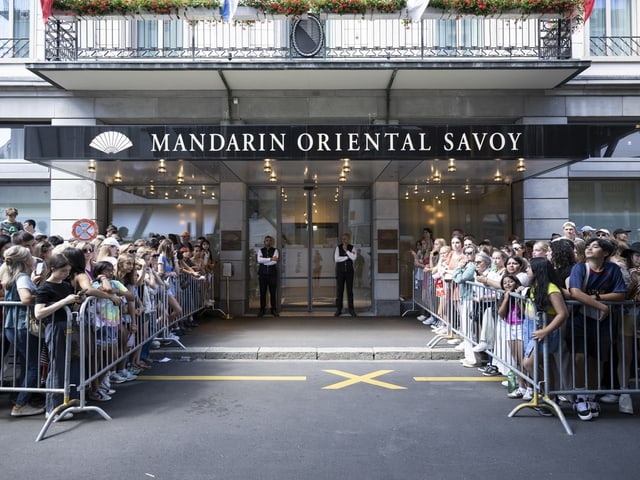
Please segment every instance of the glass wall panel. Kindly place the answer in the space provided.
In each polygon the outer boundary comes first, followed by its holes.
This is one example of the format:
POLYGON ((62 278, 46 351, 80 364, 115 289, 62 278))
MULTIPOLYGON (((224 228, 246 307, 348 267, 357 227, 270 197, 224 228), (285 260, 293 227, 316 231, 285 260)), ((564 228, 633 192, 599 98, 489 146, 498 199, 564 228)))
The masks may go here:
POLYGON ((477 242, 487 239, 494 247, 506 243, 511 231, 511 195, 510 188, 504 185, 492 186, 471 186, 470 193, 465 195, 463 189, 457 189, 456 194, 452 199, 452 191, 448 191, 432 186, 403 185, 400 190, 403 197, 400 201, 400 295, 407 299, 411 298, 413 290, 413 258, 411 250, 416 248, 416 243, 422 236, 423 227, 431 228, 435 238, 442 237, 450 244, 451 231, 455 228, 460 228, 467 234, 473 235, 477 242))
POLYGON ((0 159, 24 159, 24 128, 0 128, 0 159))
POLYGON ((596 228, 605 228, 612 232, 618 228, 630 229, 629 242, 640 241, 639 229, 640 225, 640 186, 637 181, 631 180, 570 180, 569 185, 569 217, 579 228, 586 225, 596 228))
POLYGON ((248 301, 250 309, 258 309, 260 300, 257 271, 258 271, 257 256, 258 250, 264 246, 264 237, 270 234, 274 239, 274 246, 279 250, 281 259, 281 270, 286 267, 282 266, 285 261, 283 248, 285 237, 284 232, 281 238, 277 235, 277 189, 272 187, 261 188, 253 187, 248 189, 248 237, 249 241, 248 256, 248 301))
MULTIPOLYGON (((351 241, 357 251, 358 255, 354 265, 354 301, 357 309, 367 309, 371 307, 371 281, 372 277, 371 236, 372 229, 371 220, 371 189, 367 187, 343 187, 341 199, 342 211, 341 215, 343 223, 351 235, 351 241)), ((336 248, 334 244, 332 251, 336 248)))
MULTIPOLYGON (((178 199, 155 199, 138 196, 121 190, 113 189, 112 216, 111 220, 113 224, 120 228, 119 234, 123 239, 132 241, 139 238, 147 238, 153 233, 162 235, 177 234, 185 230, 189 231, 193 239, 201 232, 209 241, 216 260, 219 258, 219 207, 218 200, 209 198, 178 199)), ((214 188, 209 188, 210 193, 214 188)))
POLYGON ((34 219, 36 222, 36 230, 47 235, 54 234, 60 234, 65 238, 69 237, 70 232, 50 232, 50 187, 49 183, 34 184, 34 183, 25 184, 17 182, 4 181, 0 183, 0 216, 1 220, 5 219, 4 212, 9 207, 14 207, 18 209, 18 213, 17 221, 23 222, 28 219, 34 219))

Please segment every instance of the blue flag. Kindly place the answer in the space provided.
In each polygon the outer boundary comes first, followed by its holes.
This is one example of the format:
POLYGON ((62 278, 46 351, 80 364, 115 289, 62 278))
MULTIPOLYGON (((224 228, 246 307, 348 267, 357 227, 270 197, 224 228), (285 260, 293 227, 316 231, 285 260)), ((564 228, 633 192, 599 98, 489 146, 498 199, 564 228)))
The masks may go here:
POLYGON ((222 11, 222 17, 225 22, 230 22, 235 14, 238 4, 238 0, 224 0, 222 11))

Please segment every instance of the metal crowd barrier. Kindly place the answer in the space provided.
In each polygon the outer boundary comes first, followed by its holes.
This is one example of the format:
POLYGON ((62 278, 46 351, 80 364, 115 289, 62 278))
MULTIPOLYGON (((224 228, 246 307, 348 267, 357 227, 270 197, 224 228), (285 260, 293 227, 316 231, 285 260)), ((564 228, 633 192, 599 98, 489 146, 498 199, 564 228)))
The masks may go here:
MULTIPOLYGON (((11 341, 7 350, 3 340, 2 347, 2 376, 0 380, 0 392, 11 392, 15 393, 26 392, 43 395, 52 394, 62 396, 62 402, 54 408, 37 436, 36 442, 43 438, 51 424, 57 421, 69 412, 76 410, 77 400, 72 398, 74 387, 77 387, 76 371, 72 369, 79 348, 77 335, 78 329, 74 313, 65 305, 66 321, 63 334, 56 330, 61 327, 51 320, 53 316, 37 322, 39 331, 47 333, 37 336, 29 333, 28 328, 18 332, 18 328, 2 326, 2 339, 7 338, 7 332, 16 340, 18 335, 27 336, 25 341, 11 341), (50 370, 58 370, 61 366, 63 370, 61 383, 59 377, 47 376, 50 370), (53 345, 55 339, 64 334, 65 343, 62 349, 60 345, 53 345), (64 351, 61 365, 58 355, 64 351), (22 346, 26 347, 23 351, 22 346)), ((26 310, 28 307, 19 302, 0 302, 3 309, 3 318, 6 318, 7 308, 17 308, 26 310)))
MULTIPOLYGON (((571 405, 577 395, 596 397, 609 394, 619 395, 640 393, 638 320, 640 316, 640 306, 634 302, 601 302, 609 306, 609 314, 600 322, 578 301, 566 301, 569 314, 567 321, 552 337, 546 336, 541 349, 536 341, 532 352, 533 366, 528 373, 522 364, 527 321, 538 329, 546 325, 548 320, 546 312, 538 312, 530 299, 514 293, 510 294, 508 309, 518 313, 508 321, 497 314, 499 302, 505 292, 474 282, 459 284, 449 280, 432 277, 430 272, 425 272, 425 279, 414 290, 414 300, 417 306, 425 310, 441 324, 441 328, 427 346, 432 348, 447 340, 458 338, 465 343, 465 355, 482 341, 489 345, 484 354, 488 363, 494 365, 505 376, 511 371, 533 390, 531 400, 522 401, 508 414, 511 418, 524 408, 548 408, 560 420, 568 435, 573 433, 566 419, 560 400, 571 405), (581 325, 587 326, 583 331, 581 325)), ((481 358, 479 352, 473 352, 477 363, 481 358)))
MULTIPOLYGON (((89 394, 112 371, 123 368, 131 357, 146 344, 156 339, 181 343, 169 333, 176 325, 205 308, 214 308, 212 280, 209 284, 206 278, 199 279, 183 273, 176 279, 176 298, 182 309, 182 314, 170 321, 167 290, 163 288, 149 289, 143 286, 137 287, 134 296, 136 300, 136 314, 131 318, 130 323, 124 322, 121 308, 116 308, 107 315, 104 304, 111 301, 89 296, 74 313, 66 306, 67 320, 65 333, 64 380, 63 385, 48 386, 43 382, 47 375, 46 357, 52 363, 59 360, 52 357, 54 346, 42 337, 29 334, 26 353, 18 349, 18 342, 2 342, 1 353, 2 367, 0 379, 0 392, 10 392, 16 394, 21 392, 62 394, 62 402, 54 409, 37 436, 36 441, 43 439, 50 425, 69 413, 94 411, 107 420, 112 419, 102 408, 88 404, 89 394), (28 382, 24 378, 31 369, 37 369, 35 386, 32 371, 28 382)), ((2 309, 10 308, 29 309, 21 302, 0 302, 2 309)), ((2 329, 2 339, 8 338, 4 323, 2 329)), ((11 338, 16 338, 16 329, 12 327, 11 338)), ((41 330, 47 324, 46 320, 39 323, 41 330)), ((50 324, 46 328, 48 336, 53 328, 50 324)))

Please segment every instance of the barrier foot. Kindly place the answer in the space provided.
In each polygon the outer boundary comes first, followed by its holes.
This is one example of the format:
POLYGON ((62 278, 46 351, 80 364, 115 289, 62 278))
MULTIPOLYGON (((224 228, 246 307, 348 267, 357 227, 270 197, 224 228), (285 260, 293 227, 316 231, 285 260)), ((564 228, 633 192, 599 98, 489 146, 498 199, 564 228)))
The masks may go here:
POLYGON ((70 401, 70 403, 57 406, 51 413, 51 414, 46 420, 35 441, 37 442, 43 439, 48 429, 52 423, 59 421, 63 414, 65 414, 75 408, 74 405, 78 404, 79 400, 75 399, 70 401))
POLYGON ((529 402, 519 403, 508 415, 509 419, 513 417, 521 410, 525 408, 538 408, 542 406, 549 407, 553 412, 555 416, 559 419, 568 435, 573 435, 573 432, 568 423, 564 414, 557 403, 550 398, 540 396, 535 392, 533 399, 529 402))
POLYGON ((178 345, 181 348, 185 350, 187 349, 185 345, 178 339, 174 338, 160 338, 158 339, 160 342, 167 343, 174 343, 178 345))
POLYGON ((428 348, 433 348, 438 345, 441 341, 455 338, 455 336, 454 335, 444 334, 438 334, 428 342, 426 346, 428 348))

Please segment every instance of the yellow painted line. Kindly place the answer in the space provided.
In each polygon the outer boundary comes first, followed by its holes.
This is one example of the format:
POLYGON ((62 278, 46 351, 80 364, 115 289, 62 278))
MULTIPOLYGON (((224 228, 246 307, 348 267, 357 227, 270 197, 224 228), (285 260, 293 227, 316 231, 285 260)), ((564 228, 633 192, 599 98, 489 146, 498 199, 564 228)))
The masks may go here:
POLYGON ((323 370, 323 371, 349 379, 347 380, 330 385, 322 388, 333 390, 340 389, 359 383, 365 383, 392 390, 407 389, 405 387, 373 379, 374 378, 385 374, 393 372, 393 370, 381 370, 363 375, 356 375, 337 370, 323 370))
POLYGON ((413 377, 414 381, 419 382, 501 382, 507 379, 505 377, 495 376, 497 377, 413 377))
POLYGON ((307 376, 163 376, 143 375, 138 377, 140 380, 157 380, 162 381, 166 380, 173 381, 307 381, 307 376))

